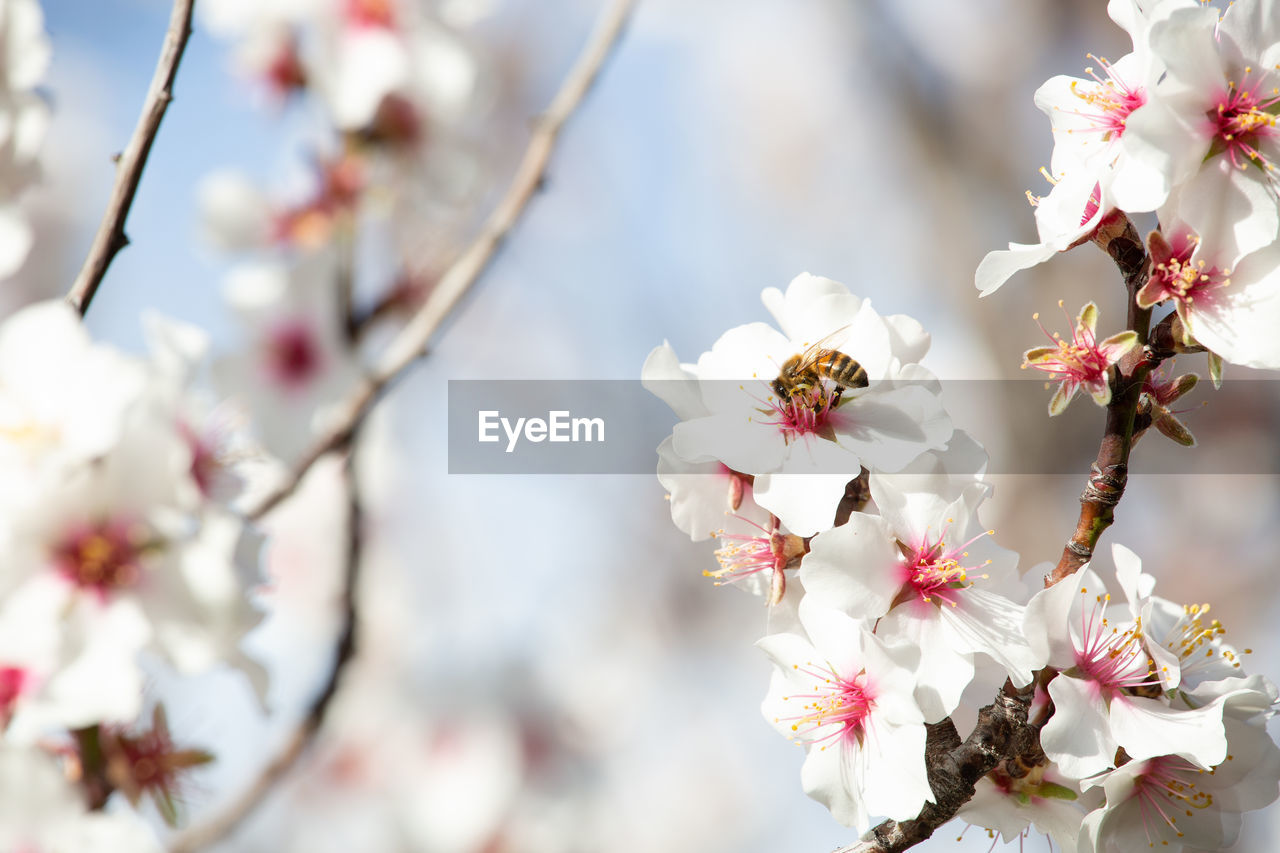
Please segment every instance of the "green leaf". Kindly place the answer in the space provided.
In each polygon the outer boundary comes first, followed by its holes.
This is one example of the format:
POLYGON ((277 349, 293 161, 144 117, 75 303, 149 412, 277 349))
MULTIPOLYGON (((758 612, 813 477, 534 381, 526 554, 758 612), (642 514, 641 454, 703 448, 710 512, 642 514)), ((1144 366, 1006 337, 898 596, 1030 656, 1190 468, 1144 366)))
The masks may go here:
POLYGON ((1040 783, 1036 792, 1038 796, 1048 799, 1057 799, 1071 801, 1075 801, 1078 797, 1075 791, 1052 782, 1044 781, 1040 783))

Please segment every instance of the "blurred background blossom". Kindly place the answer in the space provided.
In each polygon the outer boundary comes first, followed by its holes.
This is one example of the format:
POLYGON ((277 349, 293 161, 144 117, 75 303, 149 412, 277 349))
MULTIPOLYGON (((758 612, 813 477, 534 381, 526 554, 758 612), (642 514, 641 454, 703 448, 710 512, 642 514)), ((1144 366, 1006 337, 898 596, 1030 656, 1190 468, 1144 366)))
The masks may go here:
MULTIPOLYGON (((222 850, 620 851, 823 851, 852 839, 797 783, 802 753, 776 737, 759 713, 770 664, 752 645, 766 622, 759 600, 704 580, 711 545, 690 542, 672 526, 655 477, 448 476, 444 413, 447 379, 636 379, 646 353, 665 338, 690 359, 731 326, 764 318, 758 294, 806 270, 843 281, 886 313, 910 313, 934 336, 925 364, 945 380, 1017 379, 1021 353, 1041 336, 1030 314, 1097 300, 1105 323, 1119 316, 1122 289, 1110 260, 1088 246, 1023 274, 1023 283, 978 301, 971 277, 984 252, 1035 234, 1023 191, 1041 193, 1052 140, 1030 94, 1050 75, 1082 72, 1086 54, 1122 54, 1127 40, 1097 0, 982 0, 968 3, 723 0, 643 0, 621 48, 562 139, 542 193, 428 359, 386 401, 357 455, 367 525, 360 645, 319 743, 222 850)), ((146 308, 204 327, 225 353, 245 334, 225 291, 245 257, 213 246, 261 249, 246 214, 209 201, 208 176, 237 171, 282 209, 317 197, 317 115, 260 84, 264 47, 234 37, 239 20, 210 13, 198 25, 128 226, 133 243, 119 258, 87 321, 95 336, 140 354, 146 308), (218 214, 251 237, 209 233, 218 214)), ((338 466, 320 466, 269 523, 260 600, 270 615, 250 640, 272 677, 265 716, 245 677, 225 671, 181 680, 157 663, 151 676, 177 734, 218 754, 185 791, 185 814, 196 820, 230 801, 285 736, 328 671, 336 629, 345 513, 338 466)), ((1149 438, 1136 449, 1130 487, 1110 538, 1135 548, 1172 600, 1205 601, 1266 673, 1280 657, 1270 535, 1280 514, 1274 432, 1277 397, 1260 393, 1250 409, 1214 413, 1212 431, 1188 414, 1196 471, 1235 470, 1255 458, 1260 475, 1142 473, 1149 438)), ((537 114, 574 58, 600 4, 586 0, 451 0, 436 9, 466 56, 450 73, 468 108, 433 94, 452 114, 445 169, 424 157, 420 183, 385 204, 383 246, 422 249, 426 277, 456 249, 505 183, 537 114), (428 202, 437 206, 414 234, 394 227, 428 202)), ((110 190, 111 158, 130 134, 170 11, 161 0, 45 0, 52 57, 41 87, 52 107, 40 154, 43 178, 22 196, 34 239, 2 295, 5 310, 67 290, 110 190)), ((1074 522, 1086 469, 1069 476, 999 473, 988 518, 1025 568, 1056 557, 1074 522)), ((988 393, 966 402, 960 381, 945 401, 958 427, 1034 472, 1068 440, 1095 444, 1102 418, 1093 414, 1083 440, 1036 409, 1014 414, 988 393)), ((946 828, 918 849, 988 849, 986 835, 946 828)), ((1274 807, 1248 823, 1238 850, 1264 850, 1279 814, 1274 807)), ((359 260, 372 281, 398 275, 375 240, 359 260)), ((373 107, 344 92, 339 113, 365 122, 373 107)))

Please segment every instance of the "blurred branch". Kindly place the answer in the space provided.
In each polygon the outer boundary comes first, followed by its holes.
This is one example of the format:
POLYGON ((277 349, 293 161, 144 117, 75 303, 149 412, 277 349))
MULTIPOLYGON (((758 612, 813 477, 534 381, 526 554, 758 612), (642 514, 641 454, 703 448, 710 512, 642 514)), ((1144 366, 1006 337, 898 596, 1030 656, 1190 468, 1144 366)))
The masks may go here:
POLYGON ((976 726, 962 743, 950 718, 927 727, 926 752, 926 767, 935 802, 927 803, 916 818, 902 822, 888 820, 873 828, 858 843, 838 849, 835 853, 899 853, 929 838, 935 830, 953 818, 960 807, 972 798, 977 781, 1001 762, 1028 752, 1038 736, 1036 729, 1028 723, 1028 710, 1034 694, 1034 683, 1019 691, 1006 684, 993 703, 980 710, 976 726))
MULTIPOLYGON (((286 481, 247 510, 249 518, 259 519, 294 491, 313 463, 331 451, 348 450, 346 473, 349 507, 348 553, 342 595, 342 625, 333 664, 327 680, 281 751, 219 817, 182 835, 170 848, 173 853, 193 853, 223 838, 239 826, 272 789, 293 768, 322 725, 345 668, 354 655, 358 621, 355 598, 361 548, 361 511, 351 455, 354 437, 364 419, 385 388, 424 354, 430 339, 462 297, 477 280, 540 187, 561 128, 582 101, 620 37, 635 0, 614 0, 601 18, 589 42, 550 105, 538 121, 512 184, 473 242, 441 278, 422 307, 393 341, 373 371, 346 401, 343 418, 311 446, 295 464, 286 481)), ((354 331, 360 325, 348 305, 348 327, 354 331)))
POLYGON ((357 630, 359 625, 356 597, 364 540, 363 513, 355 464, 354 444, 348 446, 343 475, 347 504, 347 543, 340 597, 341 620, 333 662, 325 682, 277 755, 261 770, 251 784, 220 814, 180 835, 170 848, 171 853, 194 853, 226 837, 247 819, 265 799, 267 794, 293 769, 320 729, 340 685, 342 674, 355 655, 357 630))
POLYGON ((484 271, 541 186, 562 127, 580 105, 620 38, 636 0, 613 0, 600 17, 590 39, 546 111, 537 118, 531 139, 509 188, 469 246, 442 275, 419 310, 400 331, 369 374, 339 409, 341 416, 296 462, 283 482, 246 510, 250 518, 261 518, 294 490, 312 464, 326 453, 346 443, 383 391, 426 353, 431 338, 484 271))
POLYGON ((1087 484, 1080 498, 1081 507, 1076 528, 1066 545, 1055 569, 1045 577, 1045 585, 1050 586, 1069 576, 1091 559, 1099 538, 1114 521, 1114 508, 1122 498, 1127 482, 1129 456, 1133 445, 1135 418, 1145 378, 1161 358, 1149 349, 1151 309, 1138 306, 1136 295, 1149 276, 1150 262, 1143 240, 1130 220, 1122 215, 1100 226, 1093 240, 1112 257, 1123 275, 1128 302, 1127 327, 1137 333, 1139 345, 1129 352, 1116 367, 1112 382, 1112 398, 1106 409, 1104 434, 1087 484))
POLYGON ((173 87, 178 68, 190 35, 194 0, 175 0, 161 52, 138 123, 127 146, 117 160, 116 177, 101 224, 95 235, 87 257, 66 299, 82 315, 86 312, 109 266, 118 252, 130 243, 125 230, 125 222, 137 191, 151 148, 169 104, 173 99, 173 87))

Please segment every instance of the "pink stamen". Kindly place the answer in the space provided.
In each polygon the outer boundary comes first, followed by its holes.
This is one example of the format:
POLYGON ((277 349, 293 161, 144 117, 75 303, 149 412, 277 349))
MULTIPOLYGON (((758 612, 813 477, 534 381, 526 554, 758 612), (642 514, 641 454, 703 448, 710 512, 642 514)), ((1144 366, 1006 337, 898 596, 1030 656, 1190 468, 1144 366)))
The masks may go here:
MULTIPOLYGON (((1075 665, 1081 676, 1097 684, 1107 700, 1123 695, 1123 691, 1152 687, 1161 687, 1161 682, 1144 647, 1140 621, 1122 630, 1112 626, 1104 611, 1110 602, 1110 594, 1096 595, 1092 605, 1081 608, 1081 647, 1075 652, 1075 665)), ((1081 589, 1081 595, 1088 595, 1087 589, 1081 589)))
POLYGON ((1112 65, 1105 59, 1089 54, 1088 58, 1096 60, 1105 73, 1105 78, 1098 75, 1093 68, 1086 68, 1086 73, 1096 82, 1092 85, 1079 86, 1080 81, 1073 81, 1070 88, 1073 94, 1089 108, 1070 112, 1087 121, 1090 126, 1081 130, 1085 132, 1098 132, 1104 141, 1117 140, 1123 135, 1129 115, 1147 102, 1146 89, 1139 85, 1130 85, 1116 74, 1112 65))
POLYGON ((109 592, 134 586, 141 578, 141 559, 144 546, 139 525, 135 523, 117 519, 82 525, 72 530, 53 551, 52 557, 56 569, 76 586, 97 592, 101 596, 106 596, 109 592))
POLYGON ((861 745, 867 732, 867 718, 875 704, 875 695, 864 670, 851 678, 840 677, 830 665, 820 668, 809 662, 804 669, 797 665, 794 669, 817 680, 814 693, 791 695, 783 698, 787 701, 795 699, 809 700, 804 703, 801 714, 777 719, 794 721, 790 728, 807 745, 823 744, 823 748, 831 743, 852 740, 861 745), (817 731, 832 726, 831 731, 817 737, 817 731))
MULTIPOLYGON (((967 548, 974 542, 994 531, 986 531, 957 546, 948 547, 944 539, 952 523, 949 519, 936 541, 930 542, 927 537, 915 545, 902 544, 905 560, 903 571, 903 590, 925 603, 941 602, 954 607, 958 605, 960 592, 972 585, 970 573, 989 564, 990 559, 977 566, 966 566, 963 562, 968 556, 967 548)), ((987 575, 975 575, 983 579, 987 575)))
POLYGON ((1147 761, 1143 771, 1134 780, 1134 787, 1130 797, 1138 799, 1144 827, 1151 846, 1163 846, 1169 843, 1163 837, 1167 830, 1171 830, 1180 839, 1184 834, 1177 826, 1177 820, 1181 815, 1191 816, 1193 811, 1211 807, 1214 801, 1211 794, 1197 789, 1191 778, 1204 772, 1183 759, 1173 756, 1164 756, 1147 761))
MULTIPOLYGON (((1050 333, 1039 320, 1039 314, 1034 314, 1033 318, 1042 331, 1057 348, 1056 352, 1037 356, 1036 360, 1024 362, 1024 367, 1028 366, 1049 374, 1050 380, 1062 382, 1069 399, 1082 386, 1092 391, 1106 387, 1109 382, 1109 369, 1118 357, 1105 351, 1099 344, 1093 331, 1082 322, 1075 325, 1072 338, 1069 343, 1056 333, 1050 333)), ((1071 322, 1064 308, 1064 316, 1071 322)))
POLYGON ((1199 237, 1184 233, 1174 238, 1167 254, 1159 244, 1153 247, 1153 262, 1148 281, 1141 294, 1142 304, 1149 305, 1166 300, 1173 300, 1180 313, 1185 317, 1185 309, 1192 307, 1197 300, 1230 283, 1231 270, 1207 265, 1203 259, 1194 261, 1192 257, 1200 244, 1199 237))

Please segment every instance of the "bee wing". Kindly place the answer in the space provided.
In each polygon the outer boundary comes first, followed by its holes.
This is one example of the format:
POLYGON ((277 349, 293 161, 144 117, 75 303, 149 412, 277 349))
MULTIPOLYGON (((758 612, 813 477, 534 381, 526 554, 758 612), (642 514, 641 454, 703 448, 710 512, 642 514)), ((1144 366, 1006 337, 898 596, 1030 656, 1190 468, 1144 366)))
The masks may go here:
POLYGON ((845 342, 853 324, 848 324, 832 332, 806 348, 800 356, 800 362, 795 371, 800 372, 814 365, 819 359, 823 353, 832 350, 838 350, 845 342))

